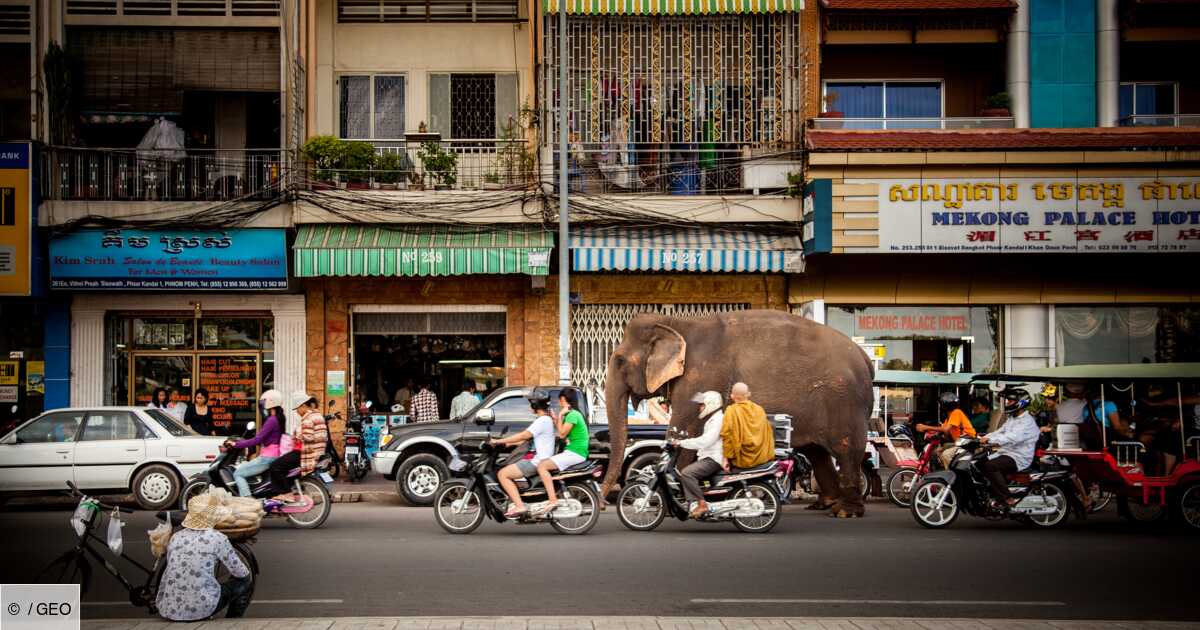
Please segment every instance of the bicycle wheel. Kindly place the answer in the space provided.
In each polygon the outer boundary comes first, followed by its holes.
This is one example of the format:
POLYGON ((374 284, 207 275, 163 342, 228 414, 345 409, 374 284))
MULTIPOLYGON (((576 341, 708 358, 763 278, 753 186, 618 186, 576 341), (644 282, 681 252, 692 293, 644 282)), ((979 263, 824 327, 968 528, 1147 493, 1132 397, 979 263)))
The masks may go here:
POLYGON ((34 583, 43 584, 80 584, 80 598, 87 593, 91 577, 91 569, 89 561, 82 554, 74 550, 64 554, 49 564, 38 576, 34 583))

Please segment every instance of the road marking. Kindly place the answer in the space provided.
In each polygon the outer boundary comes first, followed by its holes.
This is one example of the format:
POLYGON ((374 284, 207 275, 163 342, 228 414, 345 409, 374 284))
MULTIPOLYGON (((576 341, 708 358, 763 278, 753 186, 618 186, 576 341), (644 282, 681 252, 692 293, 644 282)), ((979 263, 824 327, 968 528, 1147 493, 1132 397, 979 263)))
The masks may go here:
POLYGON ((717 598, 715 599, 690 599, 691 603, 704 604, 857 604, 880 605, 964 605, 987 606, 1066 606, 1066 602, 1052 601, 1016 601, 994 600, 890 600, 868 599, 773 599, 751 598, 738 599, 730 598, 717 598))
MULTIPOLYGON (((252 604, 287 605, 320 604, 343 604, 345 600, 339 599, 280 599, 270 600, 252 599, 252 604)), ((131 606, 130 601, 106 601, 96 602, 84 601, 83 606, 131 606)))

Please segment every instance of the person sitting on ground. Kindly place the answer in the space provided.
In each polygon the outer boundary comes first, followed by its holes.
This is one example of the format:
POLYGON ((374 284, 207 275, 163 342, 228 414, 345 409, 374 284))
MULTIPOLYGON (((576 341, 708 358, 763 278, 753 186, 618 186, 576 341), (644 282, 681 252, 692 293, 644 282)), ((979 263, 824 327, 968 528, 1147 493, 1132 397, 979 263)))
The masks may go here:
POLYGON ((473 380, 465 380, 462 387, 462 392, 452 399, 450 408, 449 417, 452 419, 462 418, 480 403, 475 392, 476 386, 473 380))
POLYGON ((208 619, 227 607, 226 618, 240 618, 250 603, 246 593, 250 585, 249 569, 238 556, 226 535, 213 529, 216 524, 232 515, 232 509, 223 505, 217 496, 205 492, 188 500, 188 511, 180 530, 171 536, 166 555, 166 567, 161 579, 156 601, 157 610, 162 617, 171 621, 196 621, 208 619), (219 561, 231 576, 224 584, 217 581, 214 568, 219 561))
POLYGON ((514 480, 532 477, 538 473, 538 464, 554 455, 555 443, 555 424, 549 413, 550 406, 548 393, 543 390, 535 390, 529 397, 531 410, 537 416, 527 429, 506 438, 493 438, 488 443, 494 447, 514 446, 533 440, 536 454, 532 460, 522 459, 501 469, 497 475, 499 483, 511 501, 511 505, 504 515, 509 519, 515 519, 528 512, 514 480))
POLYGON ((694 519, 698 519, 708 511, 708 506, 703 497, 700 483, 727 468, 724 453, 723 442, 721 437, 724 414, 722 410, 723 400, 720 394, 714 391, 707 391, 696 395, 692 400, 699 404, 698 418, 705 421, 703 432, 700 436, 677 441, 679 447, 696 451, 696 461, 684 468, 680 473, 680 481, 686 497, 693 506, 689 515, 694 519))
POLYGON ((1006 475, 1027 469, 1032 465, 1040 433, 1036 422, 1027 409, 1031 401, 1028 392, 1018 388, 1006 388, 1002 394, 1007 420, 1000 430, 987 434, 979 440, 983 444, 999 448, 980 464, 980 469, 988 480, 996 496, 1010 507, 1017 502, 1009 493, 1006 475))
POLYGON ((750 400, 751 393, 746 383, 734 383, 729 396, 733 402, 724 412, 721 434, 724 459, 724 469, 728 470, 732 467, 748 469, 768 462, 775 458, 775 449, 773 429, 762 407, 750 400))
POLYGON ((991 412, 991 407, 990 403, 986 398, 980 397, 974 397, 971 402, 971 415, 969 420, 977 435, 986 433, 988 429, 991 412))
POLYGON ((552 479, 554 471, 567 469, 585 462, 588 458, 590 437, 584 416, 578 409, 577 393, 573 390, 562 389, 559 396, 560 410, 558 414, 551 414, 555 426, 557 438, 566 440, 566 445, 563 451, 540 461, 537 467, 538 474, 546 490, 547 499, 542 513, 548 513, 557 507, 558 502, 552 479))
POLYGON ((948 469, 953 458, 960 450, 954 443, 962 436, 975 437, 976 433, 975 429, 961 409, 957 393, 947 391, 942 394, 940 399, 945 420, 938 426, 927 425, 919 422, 915 426, 916 431, 925 432, 930 431, 942 434, 943 444, 936 450, 936 456, 943 467, 948 469))
POLYGON ((296 430, 292 436, 295 446, 293 450, 283 454, 270 464, 269 473, 275 491, 283 494, 274 498, 285 501, 292 502, 299 500, 288 488, 289 473, 299 467, 301 476, 310 474, 315 470, 317 461, 324 455, 328 437, 328 429, 324 418, 319 409, 319 404, 316 398, 301 390, 293 392, 290 396, 290 405, 300 419, 296 430))

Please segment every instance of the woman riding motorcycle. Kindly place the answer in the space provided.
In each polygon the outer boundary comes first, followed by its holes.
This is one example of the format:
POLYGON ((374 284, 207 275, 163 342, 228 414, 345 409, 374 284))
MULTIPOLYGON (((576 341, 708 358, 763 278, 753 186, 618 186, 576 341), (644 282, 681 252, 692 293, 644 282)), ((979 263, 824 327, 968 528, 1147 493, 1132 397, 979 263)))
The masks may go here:
POLYGON ((262 427, 254 437, 238 441, 227 441, 225 445, 239 449, 245 449, 255 446, 262 446, 258 457, 240 464, 233 473, 240 497, 248 497, 252 495, 247 478, 266 472, 273 461, 280 456, 280 442, 286 417, 283 410, 284 401, 283 396, 278 390, 269 389, 260 398, 260 403, 265 411, 265 419, 262 427))

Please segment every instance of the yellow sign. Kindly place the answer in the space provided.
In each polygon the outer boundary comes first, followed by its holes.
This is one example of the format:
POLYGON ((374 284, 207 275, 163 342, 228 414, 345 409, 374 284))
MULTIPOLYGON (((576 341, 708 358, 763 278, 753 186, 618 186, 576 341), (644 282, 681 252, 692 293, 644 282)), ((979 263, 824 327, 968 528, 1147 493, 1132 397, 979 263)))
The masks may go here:
POLYGON ((19 382, 19 368, 20 362, 15 360, 9 360, 5 361, 0 361, 0 385, 17 385, 19 382))
POLYGON ((31 172, 30 145, 26 143, 0 143, 0 295, 26 296, 31 294, 31 243, 32 233, 31 172))
POLYGON ((44 378, 45 366, 44 361, 28 361, 26 364, 26 392, 32 394, 44 394, 45 389, 44 378))

